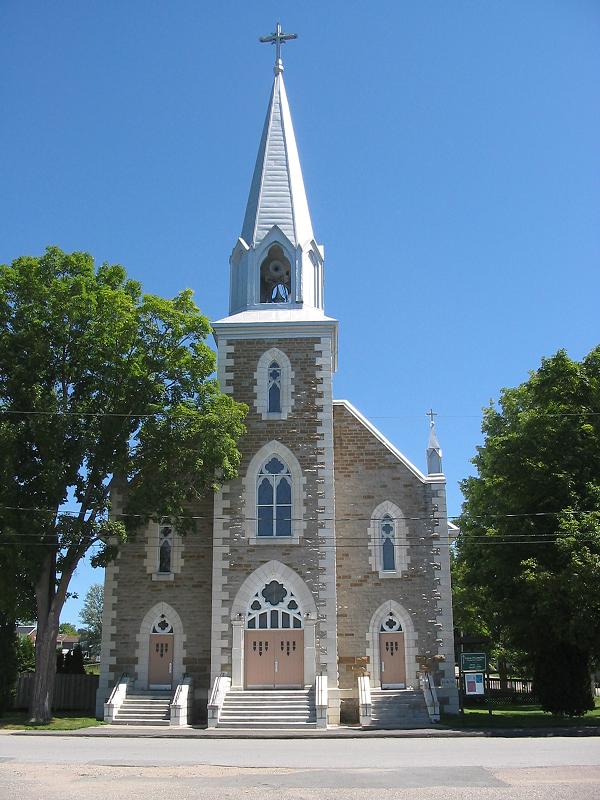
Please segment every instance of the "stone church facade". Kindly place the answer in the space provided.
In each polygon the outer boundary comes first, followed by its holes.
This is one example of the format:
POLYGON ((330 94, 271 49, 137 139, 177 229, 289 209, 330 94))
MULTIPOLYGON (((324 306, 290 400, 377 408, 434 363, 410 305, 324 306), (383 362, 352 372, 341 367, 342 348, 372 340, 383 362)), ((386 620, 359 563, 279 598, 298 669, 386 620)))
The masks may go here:
MULTIPOLYGON (((421 472, 348 402, 333 400, 332 384, 337 362, 337 321, 324 314, 324 250, 314 236, 283 77, 283 67, 279 56, 241 234, 230 257, 230 313, 213 324, 221 389, 248 406, 247 431, 240 443, 242 458, 238 477, 193 510, 198 519, 198 533, 183 538, 177 534, 176 519, 150 524, 140 540, 122 548, 117 560, 106 569, 104 622, 98 716, 123 674, 133 689, 174 691, 186 680, 193 697, 193 717, 203 720, 211 692, 223 677, 234 691, 310 687, 326 675, 328 723, 358 719, 358 677, 367 675, 373 689, 414 687, 427 671, 434 681, 442 710, 456 712, 449 550, 452 526, 448 524, 440 448, 431 425, 427 475, 421 472)), ((118 513, 123 487, 114 490, 113 505, 118 513)))

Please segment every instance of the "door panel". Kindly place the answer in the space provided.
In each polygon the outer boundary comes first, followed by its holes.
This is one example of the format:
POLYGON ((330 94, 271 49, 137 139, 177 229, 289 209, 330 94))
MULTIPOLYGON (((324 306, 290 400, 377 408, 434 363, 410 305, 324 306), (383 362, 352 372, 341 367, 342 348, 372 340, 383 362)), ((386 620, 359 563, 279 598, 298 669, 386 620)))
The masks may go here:
POLYGON ((403 633, 380 633, 380 660, 381 682, 382 688, 404 687, 406 682, 404 635, 403 633))
POLYGON ((173 647, 174 636, 170 635, 150 634, 148 682, 150 686, 172 686, 173 647))
POLYGON ((302 687, 304 680, 304 672, 303 653, 304 647, 302 630, 296 631, 279 631, 275 644, 275 685, 283 687, 302 687))
POLYGON ((246 688, 260 688, 273 687, 275 667, 275 646, 274 636, 276 632, 265 630, 245 631, 245 656, 246 688))
POLYGON ((274 688, 279 687, 302 688, 304 679, 304 647, 302 630, 246 630, 244 643, 246 688, 274 688))

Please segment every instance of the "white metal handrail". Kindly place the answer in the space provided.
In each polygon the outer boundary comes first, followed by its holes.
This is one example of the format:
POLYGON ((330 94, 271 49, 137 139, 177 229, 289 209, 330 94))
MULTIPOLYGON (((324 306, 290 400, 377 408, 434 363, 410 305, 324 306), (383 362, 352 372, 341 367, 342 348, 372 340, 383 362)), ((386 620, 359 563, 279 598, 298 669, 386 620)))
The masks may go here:
POLYGON ((328 679, 326 675, 317 675, 315 681, 315 695, 316 717, 316 723, 318 728, 327 728, 328 720, 328 679))
POLYGON ((360 723, 362 727, 366 727, 371 724, 372 710, 370 679, 368 675, 361 675, 358 677, 359 707, 360 723))
POLYGON ((104 705, 104 721, 108 723, 112 723, 117 715, 118 711, 126 697, 128 682, 129 684, 129 677, 127 673, 122 673, 119 679, 116 683, 107 702, 104 705))
POLYGON ((226 695, 231 687, 231 677, 227 676, 217 676, 214 681, 207 709, 208 711, 208 727, 216 727, 218 722, 221 708, 226 695))
POLYGON ((193 679, 189 676, 184 676, 183 680, 177 687, 172 701, 170 705, 170 726, 184 726, 188 724, 192 714, 193 708, 193 679))
POLYGON ((429 672, 425 671, 421 677, 421 686, 431 722, 439 722, 440 718, 440 711, 436 688, 429 672))

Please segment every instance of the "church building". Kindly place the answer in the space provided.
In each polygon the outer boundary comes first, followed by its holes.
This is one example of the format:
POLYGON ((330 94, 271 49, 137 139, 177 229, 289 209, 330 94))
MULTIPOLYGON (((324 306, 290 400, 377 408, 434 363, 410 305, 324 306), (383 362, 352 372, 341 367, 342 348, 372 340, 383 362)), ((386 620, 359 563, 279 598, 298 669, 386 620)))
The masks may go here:
MULTIPOLYGON (((338 359, 338 322, 324 313, 324 249, 314 234, 284 82, 280 46, 291 37, 278 26, 275 33, 263 39, 276 45, 274 77, 242 228, 230 258, 229 315, 213 323, 220 388, 248 406, 247 431, 239 443, 242 455, 239 476, 193 509, 199 523, 196 535, 179 536, 176 519, 150 524, 134 545, 123 546, 115 562, 107 567, 98 714, 109 722, 183 724, 207 719, 210 726, 301 728, 362 721, 362 725, 388 727, 428 723, 442 712, 458 711, 455 681, 449 547, 455 528, 447 520, 445 478, 432 415, 425 473, 412 463, 348 400, 333 400, 333 381, 338 359)), ((118 513, 121 496, 115 489, 112 505, 118 513)))

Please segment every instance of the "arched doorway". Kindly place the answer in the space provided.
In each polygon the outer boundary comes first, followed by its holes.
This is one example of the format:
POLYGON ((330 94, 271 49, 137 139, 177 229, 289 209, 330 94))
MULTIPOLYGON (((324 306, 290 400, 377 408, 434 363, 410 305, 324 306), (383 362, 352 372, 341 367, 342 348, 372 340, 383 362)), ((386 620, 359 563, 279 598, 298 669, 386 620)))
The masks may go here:
POLYGON ((390 599, 382 603, 372 615, 367 634, 367 654, 371 668, 371 686, 379 688, 409 688, 417 685, 418 654, 417 639, 410 613, 397 601, 390 599), (404 680, 398 673, 403 664, 404 670, 404 680), (386 641, 390 643, 386 650, 386 641))
POLYGON ((148 685, 150 689, 171 689, 173 681, 174 641, 174 631, 173 626, 165 614, 160 614, 153 624, 149 638, 148 679, 148 685))
POLYGON ((379 656, 381 683, 382 689, 405 688, 406 684, 405 638, 401 623, 394 611, 390 610, 380 625, 379 638, 379 656))
MULTIPOLYGON (((232 642, 231 664, 232 688, 241 689, 259 685, 269 688, 286 686, 302 688, 314 684, 317 666, 316 640, 317 608, 312 593, 300 575, 286 565, 275 559, 264 563, 245 579, 235 597, 231 608, 232 642), (246 662, 261 657, 260 652, 262 642, 262 653, 265 654, 265 642, 269 643, 268 653, 274 659, 276 647, 279 654, 276 674, 274 661, 268 668, 267 679, 259 682, 252 673, 248 676, 246 662), (263 596, 262 591, 274 581, 284 587, 278 594, 263 596), (294 674, 286 676, 287 666, 294 667, 294 674), (299 675, 298 662, 302 664, 303 674, 299 675), (280 601, 271 604, 268 598, 280 601), (288 658, 288 641, 291 653, 288 658), (290 662, 292 655, 297 657, 290 662)), ((218 673, 215 669, 212 676, 213 681, 218 673)))
POLYGON ((292 591, 279 581, 274 578, 255 593, 247 609, 244 640, 245 688, 249 689, 266 688, 302 688, 304 684, 304 635, 302 613, 298 600, 292 591))

